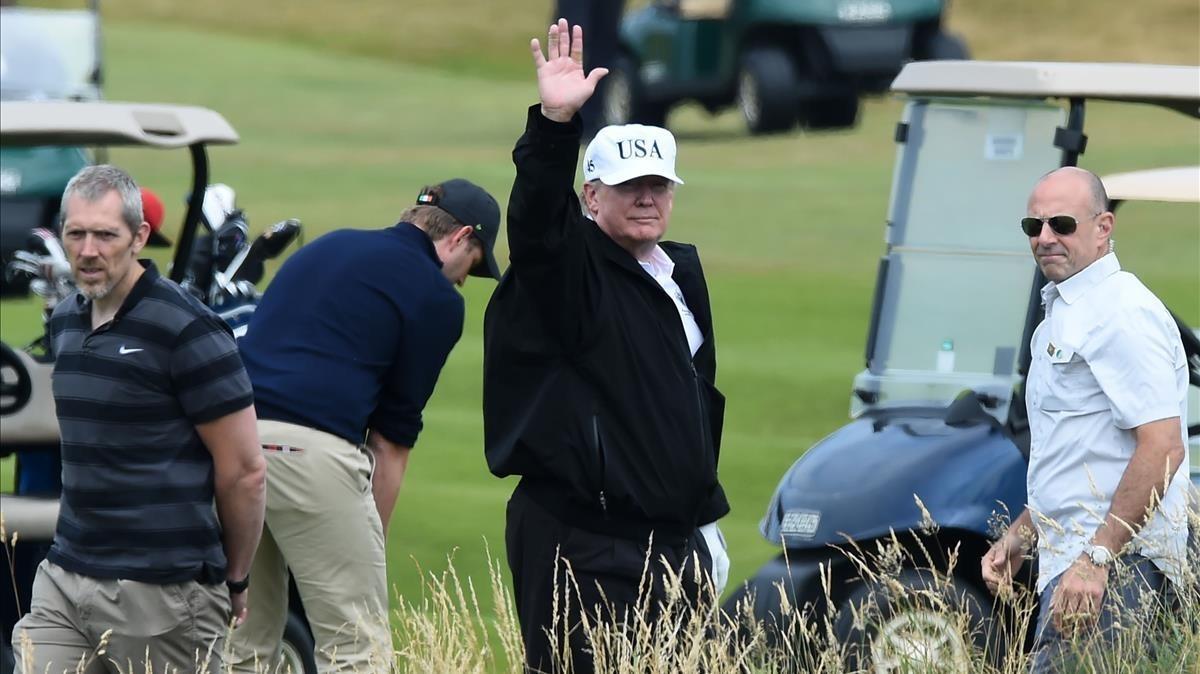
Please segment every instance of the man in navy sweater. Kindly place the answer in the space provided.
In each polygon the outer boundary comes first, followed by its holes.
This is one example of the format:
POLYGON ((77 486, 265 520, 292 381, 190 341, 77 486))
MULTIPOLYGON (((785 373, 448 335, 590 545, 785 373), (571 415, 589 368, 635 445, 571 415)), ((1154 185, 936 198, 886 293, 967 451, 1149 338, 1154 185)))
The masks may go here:
POLYGON ((251 379, 268 468, 267 522, 251 571, 256 586, 247 622, 232 634, 234 671, 259 671, 267 663, 274 672, 287 613, 287 568, 292 570, 316 643, 316 657, 320 671, 390 671, 391 634, 388 628, 385 535, 411 450, 422 427, 421 414, 450 351, 462 334, 465 301, 453 286, 462 286, 468 275, 500 278, 493 252, 501 218, 496 200, 479 186, 457 178, 425 189, 396 225, 379 231, 338 230, 321 237, 290 256, 265 294, 241 343, 242 356, 251 379))

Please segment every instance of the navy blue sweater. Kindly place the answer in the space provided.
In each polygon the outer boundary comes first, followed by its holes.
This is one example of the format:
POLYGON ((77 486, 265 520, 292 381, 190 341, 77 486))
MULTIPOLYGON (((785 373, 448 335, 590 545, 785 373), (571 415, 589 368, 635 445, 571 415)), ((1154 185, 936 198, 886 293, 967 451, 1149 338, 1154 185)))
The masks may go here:
POLYGON ((384 230, 337 230, 302 247, 288 259, 266 291, 240 343, 243 361, 252 381, 258 417, 303 425, 333 434, 357 444, 371 428, 396 444, 413 447, 422 426, 421 414, 450 351, 461 336, 464 317, 464 300, 444 274, 429 236, 415 226, 403 222, 384 230))

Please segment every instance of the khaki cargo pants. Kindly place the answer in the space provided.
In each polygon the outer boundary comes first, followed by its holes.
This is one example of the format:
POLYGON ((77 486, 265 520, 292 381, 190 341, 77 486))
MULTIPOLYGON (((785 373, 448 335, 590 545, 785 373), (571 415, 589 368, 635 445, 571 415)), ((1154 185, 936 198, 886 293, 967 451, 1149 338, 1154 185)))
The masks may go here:
POLYGON ((32 590, 30 611, 14 627, 12 639, 17 674, 132 672, 179 673, 223 671, 221 659, 231 611, 228 591, 224 585, 204 585, 194 581, 162 585, 125 580, 99 579, 72 572, 44 560, 37 571, 32 590), (98 654, 103 633, 110 631, 102 654, 98 654))
POLYGON ((316 642, 315 660, 321 672, 388 672, 392 661, 392 643, 387 614, 388 603, 384 536, 371 488, 373 460, 369 452, 338 437, 306 427, 270 420, 259 420, 258 429, 268 467, 266 522, 251 570, 248 620, 230 635, 232 669, 237 672, 262 671, 265 664, 276 672, 288 607, 288 568, 292 573, 316 642))

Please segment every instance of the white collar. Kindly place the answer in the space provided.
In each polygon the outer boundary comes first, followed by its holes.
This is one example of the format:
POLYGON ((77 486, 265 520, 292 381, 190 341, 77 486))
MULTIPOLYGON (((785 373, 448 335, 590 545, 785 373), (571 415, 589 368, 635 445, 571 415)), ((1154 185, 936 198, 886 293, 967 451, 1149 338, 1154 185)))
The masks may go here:
POLYGON ((648 273, 655 278, 672 276, 675 264, 660 246, 656 245, 650 254, 649 259, 645 261, 639 260, 639 265, 648 273))
POLYGON ((1094 287, 1113 274, 1122 270, 1115 254, 1109 252, 1069 278, 1061 282, 1049 282, 1042 289, 1041 294, 1044 303, 1050 301, 1056 292, 1068 304, 1072 304, 1094 287))

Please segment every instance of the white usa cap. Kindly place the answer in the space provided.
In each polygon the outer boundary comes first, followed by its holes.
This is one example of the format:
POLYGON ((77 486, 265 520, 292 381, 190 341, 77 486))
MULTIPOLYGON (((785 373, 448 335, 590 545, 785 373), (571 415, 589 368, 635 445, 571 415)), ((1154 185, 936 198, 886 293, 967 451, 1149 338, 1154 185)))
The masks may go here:
POLYGON ((665 128, 635 124, 605 126, 600 130, 589 144, 584 155, 584 181, 589 182, 597 179, 607 185, 615 185, 636 178, 649 175, 661 176, 679 184, 684 184, 675 172, 677 148, 674 136, 665 128))

